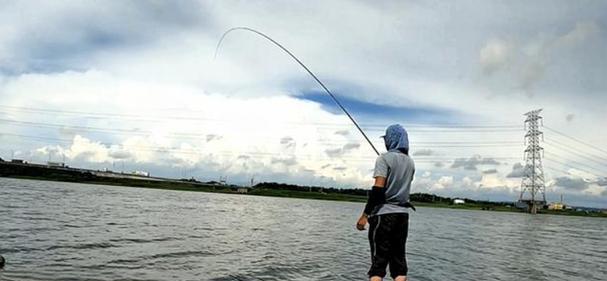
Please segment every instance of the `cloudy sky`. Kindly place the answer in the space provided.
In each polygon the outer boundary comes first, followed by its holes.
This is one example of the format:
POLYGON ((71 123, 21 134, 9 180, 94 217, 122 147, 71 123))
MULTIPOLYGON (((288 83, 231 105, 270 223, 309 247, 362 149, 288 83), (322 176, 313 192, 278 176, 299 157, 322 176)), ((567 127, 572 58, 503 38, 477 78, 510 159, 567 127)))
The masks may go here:
POLYGON ((548 201, 557 201, 562 193, 568 204, 607 207, 607 137, 606 126, 607 78, 607 1, 381 1, 304 1, 300 3, 277 1, 0 1, 0 158, 22 158, 34 162, 63 161, 72 166, 121 171, 145 170, 159 176, 215 180, 226 175, 231 183, 270 181, 342 187, 370 188, 375 155, 368 144, 308 75, 285 54, 255 34, 238 31, 229 34, 214 60, 215 47, 223 32, 234 26, 247 26, 267 33, 301 58, 347 106, 381 151, 385 149, 379 137, 387 124, 400 123, 410 131, 412 155, 418 167, 413 191, 492 200, 516 200, 520 190, 524 145, 524 112, 543 107, 546 186, 548 201))

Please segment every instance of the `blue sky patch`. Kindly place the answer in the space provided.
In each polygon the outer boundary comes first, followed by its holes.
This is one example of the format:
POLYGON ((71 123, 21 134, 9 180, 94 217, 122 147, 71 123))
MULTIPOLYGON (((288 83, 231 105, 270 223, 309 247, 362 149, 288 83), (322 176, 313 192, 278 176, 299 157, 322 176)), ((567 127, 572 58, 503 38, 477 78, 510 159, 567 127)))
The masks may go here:
MULTIPOLYGON (((372 103, 356 99, 334 92, 334 94, 342 104, 355 118, 360 117, 366 121, 393 120, 394 122, 413 123, 436 124, 442 124, 451 123, 459 119, 459 114, 450 110, 433 108, 413 107, 391 106, 372 103)), ((295 97, 304 100, 314 101, 321 104, 323 109, 329 112, 337 114, 342 114, 341 110, 335 103, 326 93, 317 91, 307 91, 295 97)))

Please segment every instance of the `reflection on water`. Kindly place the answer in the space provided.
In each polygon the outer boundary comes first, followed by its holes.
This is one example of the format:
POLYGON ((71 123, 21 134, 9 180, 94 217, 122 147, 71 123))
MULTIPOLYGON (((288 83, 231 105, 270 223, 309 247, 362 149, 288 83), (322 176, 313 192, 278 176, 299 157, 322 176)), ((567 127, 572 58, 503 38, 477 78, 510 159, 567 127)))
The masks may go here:
MULTIPOLYGON (((0 274, 0 280, 331 280, 364 280, 370 257, 365 233, 354 230, 354 223, 362 209, 362 204, 352 203, 202 193, 19 180, 0 178, 0 253, 8 259, 7 267, 0 274)), ((607 280, 607 219, 522 214, 425 208, 419 208, 411 218, 408 252, 411 280, 607 280)))

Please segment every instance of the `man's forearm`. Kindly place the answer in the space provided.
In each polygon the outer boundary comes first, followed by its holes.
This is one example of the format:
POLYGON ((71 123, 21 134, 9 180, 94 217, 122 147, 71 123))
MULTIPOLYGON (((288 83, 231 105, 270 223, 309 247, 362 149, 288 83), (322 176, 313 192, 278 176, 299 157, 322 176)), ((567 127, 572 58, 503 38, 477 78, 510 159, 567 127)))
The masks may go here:
POLYGON ((385 187, 373 186, 371 191, 370 191, 366 205, 363 214, 367 215, 367 216, 371 214, 377 206, 381 205, 385 203, 385 187))

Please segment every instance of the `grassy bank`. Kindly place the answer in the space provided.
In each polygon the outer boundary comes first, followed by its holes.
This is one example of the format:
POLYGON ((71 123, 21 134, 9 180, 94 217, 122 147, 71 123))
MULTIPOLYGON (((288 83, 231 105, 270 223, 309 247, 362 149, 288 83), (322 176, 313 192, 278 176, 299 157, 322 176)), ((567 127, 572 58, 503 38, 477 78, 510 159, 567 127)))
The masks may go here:
MULTIPOLYGON (((41 167, 35 167, 4 165, 0 164, 0 176, 15 178, 54 181, 131 187, 187 191, 221 193, 245 195, 323 200, 357 202, 366 202, 366 190, 360 189, 341 189, 318 187, 310 187, 273 183, 261 183, 252 188, 247 188, 245 193, 243 187, 222 185, 183 180, 153 180, 122 178, 115 178, 95 176, 94 174, 75 170, 56 169, 41 167)), ((511 212, 523 212, 508 202, 497 202, 466 200, 467 204, 453 204, 452 199, 429 194, 411 194, 411 199, 415 206, 439 208, 446 208, 466 210, 477 210, 511 212)), ((568 210, 557 211, 553 210, 541 210, 541 214, 601 217, 607 217, 605 213, 568 210)))

